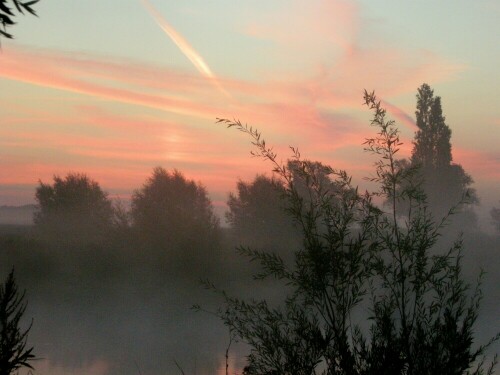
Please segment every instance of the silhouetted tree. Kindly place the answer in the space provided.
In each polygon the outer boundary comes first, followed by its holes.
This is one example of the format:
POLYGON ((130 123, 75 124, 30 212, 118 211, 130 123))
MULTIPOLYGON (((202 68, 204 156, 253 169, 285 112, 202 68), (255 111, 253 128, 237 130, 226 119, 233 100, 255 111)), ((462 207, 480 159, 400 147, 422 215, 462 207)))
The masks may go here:
POLYGON ((0 285, 0 375, 8 375, 13 374, 19 369, 24 367, 32 369, 30 362, 34 359, 33 348, 27 348, 27 339, 31 326, 24 330, 20 326, 20 322, 26 310, 26 304, 24 301, 24 293, 20 294, 17 288, 14 276, 14 271, 12 270, 4 283, 0 285))
POLYGON ((35 198, 37 202, 37 210, 34 216, 34 221, 39 233, 49 239, 55 236, 58 240, 93 242, 101 240, 113 225, 114 213, 112 203, 105 192, 101 188, 98 183, 84 174, 70 173, 64 178, 54 175, 53 184, 46 184, 40 181, 39 185, 36 190, 35 198))
POLYGON ((429 208, 438 217, 444 216, 450 208, 461 202, 466 203, 461 208, 469 219, 469 225, 475 225, 475 216, 471 210, 470 204, 477 204, 478 200, 475 190, 471 188, 473 181, 470 175, 465 172, 461 165, 452 162, 451 131, 446 123, 443 115, 440 96, 434 96, 434 92, 428 84, 423 84, 418 90, 417 97, 416 124, 419 129, 416 133, 410 164, 420 168, 419 172, 423 185, 423 190, 426 195, 429 208))
POLYGON ((418 90, 417 99, 416 124, 419 129, 415 135, 414 148, 412 154, 412 161, 423 164, 421 165, 426 168, 431 167, 437 168, 449 166, 452 161, 451 146, 450 141, 451 135, 451 131, 445 122, 445 118, 442 113, 441 101, 441 97, 434 97, 433 91, 428 84, 423 84, 418 90))
POLYGON ((303 246, 295 252, 294 266, 287 266, 278 254, 242 247, 239 251, 261 264, 261 272, 254 276, 258 279, 270 278, 281 281, 285 286, 282 304, 235 298, 222 291, 226 305, 217 312, 235 338, 248 344, 250 348, 245 374, 278 374, 282 375, 311 374, 481 374, 483 363, 476 363, 488 345, 473 349, 474 326, 481 297, 479 288, 469 294, 469 287, 463 280, 461 270, 461 240, 456 241, 446 253, 437 255, 435 247, 442 225, 435 224, 417 187, 406 182, 414 178, 412 170, 399 170, 395 156, 400 143, 398 131, 393 122, 385 119, 386 113, 374 95, 365 92, 365 103, 375 113, 371 124, 378 128, 377 136, 366 140, 366 150, 379 156, 374 179, 381 189, 373 193, 359 194, 347 172, 325 166, 324 173, 335 178, 333 186, 323 183, 295 149, 294 160, 301 173, 297 174, 287 166, 278 162, 277 156, 261 137, 259 132, 236 121, 218 120, 250 135, 257 150, 256 154, 271 162, 275 173, 281 178, 290 213, 298 224, 303 246), (397 217, 398 201, 412 199, 404 224, 397 217), (384 212, 371 202, 375 194, 393 203, 391 212, 384 212), (370 316, 363 314, 369 308, 370 316))
POLYGON ((286 212, 286 203, 283 184, 279 180, 258 174, 252 182, 237 181, 237 194, 230 193, 228 203, 229 210, 226 214, 226 218, 232 230, 238 239, 243 244, 251 245, 255 247, 272 249, 288 247, 295 238, 296 231, 292 219, 286 212))
POLYGON ((287 167, 290 173, 290 177, 294 182, 295 187, 298 193, 305 201, 309 201, 309 190, 306 182, 313 177, 316 184, 327 194, 334 196, 342 187, 338 185, 337 181, 331 179, 331 168, 318 161, 302 160, 293 159, 287 161, 287 167))
POLYGON ((199 236, 218 230, 218 221, 213 212, 211 202, 204 187, 186 179, 179 171, 174 170, 171 174, 163 168, 158 167, 153 170, 153 174, 146 182, 141 189, 135 191, 132 198, 131 215, 134 226, 147 238, 154 243, 168 245, 184 236, 189 236, 195 233, 199 236))
POLYGON ((196 264, 201 267, 204 262, 209 269, 209 263, 214 260, 214 252, 218 245, 219 229, 219 222, 214 214, 211 202, 203 186, 187 179, 178 171, 169 172, 163 168, 157 167, 141 189, 135 191, 132 198, 131 210, 132 228, 140 242, 141 246, 153 252, 149 255, 160 257, 159 265, 172 267, 184 273, 191 275, 196 264), (187 267, 192 267, 188 271, 187 267))
POLYGON ((40 0, 23 1, 19 0, 0 0, 0 37, 5 37, 11 39, 13 38, 13 35, 7 32, 7 28, 15 24, 14 19, 17 16, 16 11, 20 14, 25 14, 26 11, 31 14, 36 16, 36 13, 32 7, 35 4, 40 0))
POLYGON ((490 211, 490 214, 494 225, 497 231, 500 233, 500 208, 493 207, 490 211))

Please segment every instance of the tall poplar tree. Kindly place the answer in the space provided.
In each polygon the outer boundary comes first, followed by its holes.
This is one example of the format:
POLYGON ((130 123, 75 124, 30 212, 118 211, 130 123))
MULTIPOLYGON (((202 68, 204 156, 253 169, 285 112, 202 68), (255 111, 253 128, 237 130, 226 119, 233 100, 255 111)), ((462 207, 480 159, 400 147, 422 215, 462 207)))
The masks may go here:
POLYGON ((433 92, 429 85, 423 84, 418 90, 417 98, 416 123, 419 129, 415 135, 414 148, 412 154, 412 162, 421 163, 424 168, 446 168, 452 163, 451 145, 450 141, 451 135, 451 129, 446 125, 442 110, 441 101, 441 97, 434 97, 433 92))
POLYGON ((415 135, 414 146, 410 162, 412 166, 419 167, 419 174, 429 207, 437 219, 445 215, 449 209, 461 201, 465 203, 459 210, 464 214, 459 217, 466 220, 467 225, 475 225, 475 215, 471 209, 471 205, 479 203, 475 190, 471 187, 473 183, 472 177, 464 171, 461 165, 453 162, 451 140, 451 130, 446 123, 446 119, 443 113, 440 96, 434 96, 434 92, 429 85, 424 83, 417 91, 416 123, 418 130, 415 135))

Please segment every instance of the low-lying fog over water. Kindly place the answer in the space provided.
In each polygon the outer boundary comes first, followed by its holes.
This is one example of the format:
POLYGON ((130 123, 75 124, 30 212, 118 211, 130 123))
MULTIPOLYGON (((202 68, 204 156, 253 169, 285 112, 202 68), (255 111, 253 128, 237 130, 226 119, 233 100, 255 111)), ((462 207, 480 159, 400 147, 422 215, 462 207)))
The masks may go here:
MULTIPOLYGON (((108 249, 82 246, 74 243, 51 247, 29 239, 32 228, 26 227, 13 235, 1 234, 0 274, 5 276, 13 265, 20 288, 26 289, 27 310, 25 314, 24 325, 33 317, 33 325, 29 337, 29 344, 34 346, 38 361, 33 363, 39 374, 131 375, 180 374, 179 366, 188 374, 222 374, 225 370, 225 353, 229 340, 228 331, 217 318, 208 313, 192 311, 191 306, 198 304, 208 311, 215 311, 222 301, 202 286, 200 280, 209 279, 221 288, 239 297, 252 296, 279 300, 281 295, 279 282, 259 282, 251 280, 251 271, 258 269, 234 252, 235 245, 245 240, 234 237, 228 228, 222 231, 219 246, 206 249, 202 247, 190 249, 188 254, 179 255, 137 249, 125 240, 108 249)), ((500 324, 499 316, 499 237, 478 232, 465 232, 464 269, 468 281, 474 282, 481 266, 486 272, 483 287, 484 297, 477 326, 477 342, 484 342, 500 324)), ((230 353, 230 365, 240 369, 244 366, 245 349, 233 343, 230 353)), ((278 249, 282 254, 293 247, 293 233, 280 233, 287 246, 278 249)), ((445 236, 441 242, 451 241, 451 236, 445 236)))

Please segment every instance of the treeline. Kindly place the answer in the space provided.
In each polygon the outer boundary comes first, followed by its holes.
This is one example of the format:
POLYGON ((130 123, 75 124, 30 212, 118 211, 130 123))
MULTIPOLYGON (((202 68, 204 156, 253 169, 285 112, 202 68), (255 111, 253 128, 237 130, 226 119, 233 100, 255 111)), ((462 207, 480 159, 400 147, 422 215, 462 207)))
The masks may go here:
MULTIPOLYGON (((49 183, 41 181, 34 194, 37 204, 33 228, 27 233, 0 236, 0 271, 6 275, 14 265, 20 284, 28 290, 27 296, 36 318, 32 333, 36 353, 68 364, 82 361, 82 352, 87 359, 104 357, 115 365, 111 374, 136 373, 133 357, 123 358, 121 348, 152 364, 148 373, 166 372, 173 359, 189 364, 191 352, 198 350, 204 353, 198 360, 208 362, 222 353, 225 342, 218 331, 211 331, 204 317, 190 315, 189 307, 195 303, 220 313, 221 320, 231 331, 232 337, 251 346, 246 373, 311 373, 318 364, 347 373, 381 373, 391 363, 397 367, 393 373, 402 373, 411 365, 414 373, 424 373, 423 369, 451 368, 450 373, 461 373, 484 353, 471 347, 477 325, 483 343, 491 334, 487 324, 476 320, 481 294, 467 287, 477 278, 478 265, 492 264, 497 238, 478 232, 473 206, 479 202, 470 177, 451 157, 451 132, 442 113, 441 101, 426 84, 417 91, 417 131, 411 158, 397 160, 398 134, 373 96, 365 96, 375 113, 373 122, 382 131, 366 145, 369 150, 381 156, 374 177, 381 190, 371 195, 360 194, 345 171, 337 171, 319 162, 302 159, 297 151, 285 165, 275 165, 273 177, 258 175, 251 181, 237 181, 236 191, 228 194, 226 220, 229 227, 222 227, 203 184, 188 179, 179 171, 156 167, 149 178, 131 196, 130 206, 112 200, 94 179, 78 172, 56 177, 49 183), (199 280, 208 280, 226 292, 224 307, 200 287, 199 280), (385 299, 374 301, 371 321, 366 313, 369 283, 385 299), (450 250, 455 235, 442 236, 457 229, 474 234, 450 250), (451 315, 444 316, 428 303, 434 297, 442 307, 449 306, 451 315), (462 357, 467 359, 452 367, 442 353, 462 357), (409 302, 402 294, 408 294, 414 308, 401 312, 401 303, 409 302), (372 204, 371 198, 379 194, 385 201, 381 208, 372 204), (443 227, 439 224, 451 206, 454 213, 443 227), (351 314, 362 322, 360 331, 350 322, 351 314), (77 348, 72 345, 75 336, 84 338, 77 348), (256 285, 251 282, 252 276, 267 279, 256 285), (200 342, 200 337, 210 337, 209 346, 200 342), (448 346, 454 342, 462 343, 459 349, 448 346), (52 342, 47 348, 36 343, 52 342), (176 353, 164 360, 165 352, 176 353), (236 256, 234 248, 246 257, 236 256)), ((482 289, 486 297, 498 295, 496 275, 482 289)), ((485 322, 495 321, 495 306, 486 306, 485 322)), ((266 147, 258 151, 269 160, 274 156, 266 147)), ((214 372, 222 363, 213 363, 214 372)))
POLYGON ((229 195, 227 219, 230 228, 221 226, 205 188, 201 184, 187 179, 180 171, 170 171, 157 167, 139 190, 133 192, 129 206, 112 200, 97 181, 84 174, 70 173, 63 177, 55 176, 50 183, 41 182, 35 192, 37 207, 33 226, 25 232, 0 235, 0 271, 5 276, 14 266, 17 283, 27 290, 28 308, 25 319, 35 318, 29 339, 36 355, 48 358, 70 368, 76 363, 103 357, 112 362, 114 367, 110 374, 137 373, 132 355, 124 361, 122 351, 133 353, 145 374, 173 370, 173 359, 188 366, 193 363, 192 353, 196 353, 196 361, 213 373, 219 368, 227 334, 222 327, 210 329, 215 323, 203 315, 189 310, 197 302, 215 309, 218 301, 200 285, 200 281, 209 280, 241 296, 273 296, 281 292, 265 283, 254 289, 248 283, 255 268, 234 253, 236 246, 240 244, 291 255, 300 244, 293 222, 285 212, 280 182, 272 178, 258 175, 253 181, 238 181, 236 192, 229 195), (148 360, 148 346, 159 360, 148 360), (77 346, 73 344, 75 337, 82 341, 77 346), (163 358, 165 352, 173 354, 163 358))
POLYGON ((283 250, 294 242, 294 223, 286 213, 281 195, 283 186, 278 180, 260 174, 250 182, 241 181, 237 182, 237 192, 229 194, 226 218, 230 228, 222 228, 204 185, 188 179, 178 170, 169 171, 157 166, 141 188, 133 192, 129 206, 118 200, 112 200, 96 180, 83 173, 68 173, 65 177, 55 176, 51 183, 40 182, 35 193, 37 208, 34 217, 34 226, 24 240, 51 250, 52 256, 60 251, 75 257, 81 251, 98 251, 102 253, 115 253, 126 252, 126 257, 149 259, 153 264, 179 268, 178 272, 185 273, 199 277, 196 271, 198 267, 206 271, 215 261, 224 241, 235 241, 262 248, 274 249, 279 247, 283 250))

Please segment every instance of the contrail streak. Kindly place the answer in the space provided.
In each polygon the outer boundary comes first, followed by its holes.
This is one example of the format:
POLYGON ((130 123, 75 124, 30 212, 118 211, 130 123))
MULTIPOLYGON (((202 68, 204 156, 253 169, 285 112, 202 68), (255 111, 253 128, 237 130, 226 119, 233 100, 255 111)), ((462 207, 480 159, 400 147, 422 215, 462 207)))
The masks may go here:
POLYGON ((178 33, 162 16, 152 5, 149 0, 142 0, 143 5, 161 28, 172 40, 187 58, 189 59, 199 72, 227 96, 231 97, 229 93, 222 87, 217 78, 200 55, 196 51, 183 36, 178 33))

